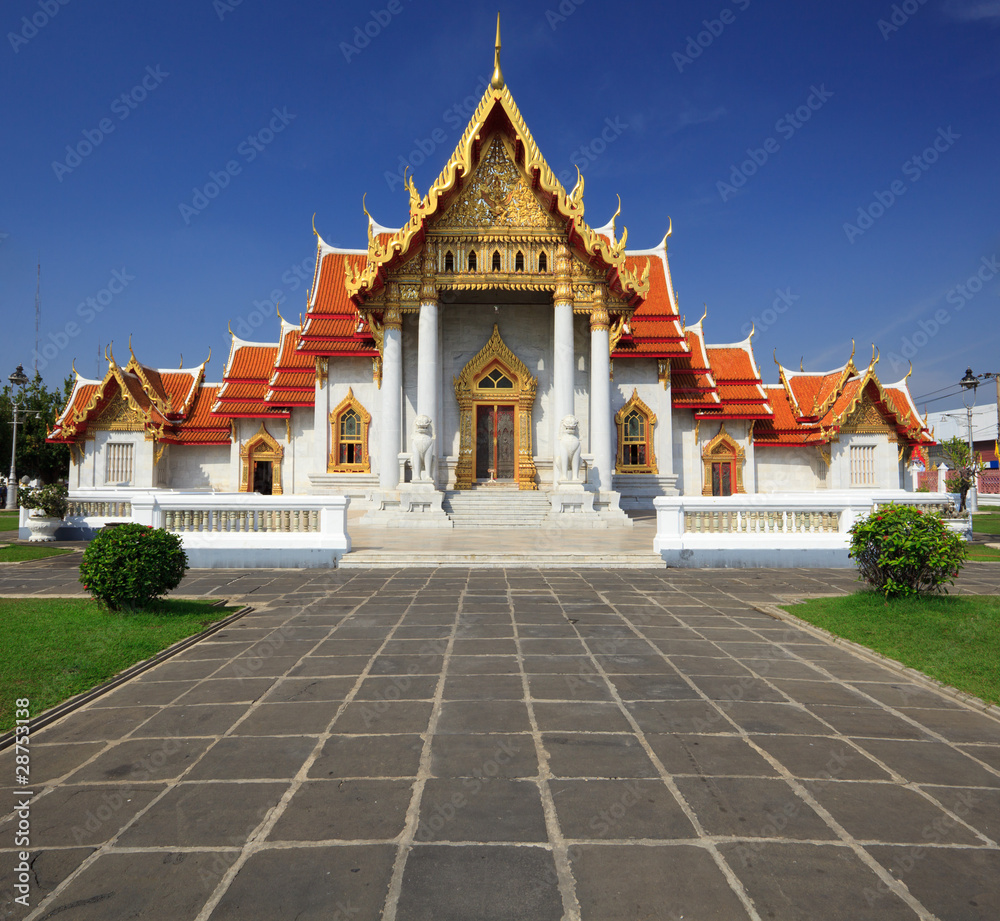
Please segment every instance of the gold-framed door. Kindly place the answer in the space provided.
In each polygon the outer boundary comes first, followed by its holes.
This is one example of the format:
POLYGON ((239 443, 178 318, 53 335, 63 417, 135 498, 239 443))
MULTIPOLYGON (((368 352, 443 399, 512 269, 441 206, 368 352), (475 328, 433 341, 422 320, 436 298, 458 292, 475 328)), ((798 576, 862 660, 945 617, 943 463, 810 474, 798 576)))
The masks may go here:
MULTIPOLYGON (((538 381, 532 376, 527 366, 513 354, 503 341, 495 323, 492 336, 484 347, 463 369, 460 375, 454 379, 455 392, 460 412, 460 437, 459 458, 456 470, 456 489, 472 489, 477 476, 477 438, 479 431, 480 407, 502 407, 511 410, 514 460, 513 480, 520 490, 537 490, 537 472, 533 459, 531 434, 533 405, 538 381)), ((495 453, 498 445, 494 442, 495 453)))

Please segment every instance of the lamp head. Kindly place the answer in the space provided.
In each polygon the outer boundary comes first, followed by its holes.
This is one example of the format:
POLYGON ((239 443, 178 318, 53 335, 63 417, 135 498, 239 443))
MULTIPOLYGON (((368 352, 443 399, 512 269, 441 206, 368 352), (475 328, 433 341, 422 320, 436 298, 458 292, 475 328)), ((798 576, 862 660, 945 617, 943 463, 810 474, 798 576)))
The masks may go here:
POLYGON ((971 368, 967 368, 965 375, 959 382, 963 390, 963 401, 968 408, 975 403, 976 390, 979 381, 976 375, 974 375, 971 368))
POLYGON ((9 376, 9 380, 12 385, 16 387, 24 387, 29 381, 29 377, 24 373, 23 366, 19 365, 15 371, 9 376))

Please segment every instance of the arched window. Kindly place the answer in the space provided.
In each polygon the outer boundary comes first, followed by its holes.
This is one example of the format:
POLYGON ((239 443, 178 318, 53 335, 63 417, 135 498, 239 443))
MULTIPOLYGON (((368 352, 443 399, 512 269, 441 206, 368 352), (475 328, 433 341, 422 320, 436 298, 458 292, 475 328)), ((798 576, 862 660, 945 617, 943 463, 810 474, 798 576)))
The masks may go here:
POLYGON ((704 470, 703 495, 710 496, 727 496, 739 493, 745 493, 742 477, 743 468, 745 461, 745 450, 726 432, 724 422, 718 433, 704 449, 702 456, 704 470))
POLYGON ((473 272, 477 270, 477 259, 476 254, 474 250, 470 250, 468 257, 468 270, 473 272))
POLYGON ((539 255, 538 262, 538 272, 547 272, 547 256, 545 252, 543 252, 539 255))
POLYGON ((328 463, 328 473, 370 473, 370 460, 368 450, 368 431, 371 417, 354 397, 352 389, 349 389, 347 396, 330 415, 332 442, 332 448, 328 463))
POLYGON ((626 404, 615 416, 618 446, 616 468, 616 473, 625 474, 657 474, 653 441, 653 431, 656 421, 656 416, 639 398, 635 388, 632 396, 626 404))
POLYGON ((450 272, 454 271, 454 257, 452 251, 448 250, 445 255, 445 262, 444 267, 445 271, 450 272))
POLYGON ((524 257, 523 252, 519 250, 516 254, 515 259, 515 272, 524 272, 524 257))
POLYGON ((492 270, 496 272, 501 271, 501 257, 499 251, 495 249, 492 259, 492 270))

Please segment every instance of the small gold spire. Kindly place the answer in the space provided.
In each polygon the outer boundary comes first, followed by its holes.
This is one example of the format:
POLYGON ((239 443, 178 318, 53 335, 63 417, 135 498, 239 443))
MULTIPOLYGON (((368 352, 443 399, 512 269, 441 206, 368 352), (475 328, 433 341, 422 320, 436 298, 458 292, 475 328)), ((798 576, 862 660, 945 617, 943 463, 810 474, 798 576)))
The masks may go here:
POLYGON ((502 90, 505 84, 500 65, 500 52, 501 48, 500 27, 500 14, 498 10, 495 52, 495 59, 494 68, 490 85, 495 90, 502 90))

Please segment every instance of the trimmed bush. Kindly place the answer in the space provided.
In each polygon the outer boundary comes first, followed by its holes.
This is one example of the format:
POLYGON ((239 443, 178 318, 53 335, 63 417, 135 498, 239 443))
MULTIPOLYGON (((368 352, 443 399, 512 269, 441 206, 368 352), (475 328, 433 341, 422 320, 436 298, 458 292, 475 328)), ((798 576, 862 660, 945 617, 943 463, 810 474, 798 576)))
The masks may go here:
POLYGON ((964 564, 967 554, 966 543, 960 535, 950 530, 937 514, 902 504, 887 504, 878 508, 873 514, 856 522, 850 530, 851 542, 850 557, 856 561, 862 580, 887 597, 897 597, 946 590, 945 586, 953 582, 964 564))
POLYGON ((188 562, 179 537, 164 530, 138 524, 129 523, 101 530, 85 550, 80 570, 80 581, 94 599, 112 611, 141 609, 179 584, 188 568, 188 562))

